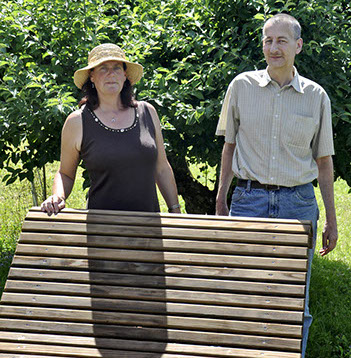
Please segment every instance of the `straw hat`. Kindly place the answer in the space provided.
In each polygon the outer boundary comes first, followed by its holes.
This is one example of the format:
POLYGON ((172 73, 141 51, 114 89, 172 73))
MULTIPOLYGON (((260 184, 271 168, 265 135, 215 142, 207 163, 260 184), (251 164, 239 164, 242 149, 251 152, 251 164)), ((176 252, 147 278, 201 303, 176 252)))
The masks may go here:
POLYGON ((127 60, 124 51, 118 46, 114 44, 109 43, 105 43, 95 47, 89 54, 88 59, 88 66, 78 70, 74 74, 74 82, 77 87, 81 89, 84 84, 87 80, 89 76, 89 70, 90 70, 104 62, 113 60, 122 62, 126 63, 127 67, 126 71, 126 75, 132 85, 139 81, 143 74, 143 68, 140 64, 131 62, 127 60))

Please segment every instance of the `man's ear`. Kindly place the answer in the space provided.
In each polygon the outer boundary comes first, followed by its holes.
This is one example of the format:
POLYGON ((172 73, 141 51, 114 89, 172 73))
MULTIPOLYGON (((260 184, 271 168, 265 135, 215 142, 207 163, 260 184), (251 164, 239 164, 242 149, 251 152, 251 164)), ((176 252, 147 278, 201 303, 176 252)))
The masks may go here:
POLYGON ((302 50, 303 43, 303 39, 301 38, 300 37, 297 41, 296 55, 297 54, 299 54, 302 50))

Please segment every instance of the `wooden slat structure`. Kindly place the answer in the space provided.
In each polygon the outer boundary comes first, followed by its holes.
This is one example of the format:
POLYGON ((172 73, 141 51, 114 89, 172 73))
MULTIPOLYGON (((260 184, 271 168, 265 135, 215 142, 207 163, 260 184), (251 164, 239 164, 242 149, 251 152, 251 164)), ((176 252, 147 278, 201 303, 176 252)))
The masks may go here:
POLYGON ((0 305, 0 358, 16 358, 103 357, 116 358, 202 358, 217 357, 256 358, 300 358, 308 249, 311 243, 311 223, 292 220, 285 220, 219 217, 211 216, 66 209, 56 216, 49 217, 33 207, 26 217, 0 305))

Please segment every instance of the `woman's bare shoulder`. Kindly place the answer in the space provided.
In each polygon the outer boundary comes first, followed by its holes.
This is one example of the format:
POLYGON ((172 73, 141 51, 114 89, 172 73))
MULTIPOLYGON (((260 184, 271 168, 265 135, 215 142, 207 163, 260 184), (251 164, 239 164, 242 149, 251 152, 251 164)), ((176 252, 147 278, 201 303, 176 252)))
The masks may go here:
POLYGON ((81 109, 79 109, 69 114, 65 121, 64 126, 65 129, 68 128, 71 130, 80 130, 82 126, 82 113, 81 109))
POLYGON ((81 122, 82 118, 82 110, 80 109, 78 109, 69 114, 66 120, 66 122, 70 121, 71 122, 81 122))

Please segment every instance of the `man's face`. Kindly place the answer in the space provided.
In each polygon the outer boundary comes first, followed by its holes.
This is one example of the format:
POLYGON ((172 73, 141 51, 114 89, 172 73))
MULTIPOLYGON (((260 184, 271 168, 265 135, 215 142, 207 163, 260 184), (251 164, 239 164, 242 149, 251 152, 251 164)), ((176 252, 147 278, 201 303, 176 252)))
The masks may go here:
POLYGON ((285 70, 290 71, 294 63, 295 55, 301 51, 302 47, 302 38, 296 40, 293 35, 292 30, 289 24, 285 22, 273 23, 267 22, 264 28, 263 35, 263 52, 268 65, 271 70, 285 70))

